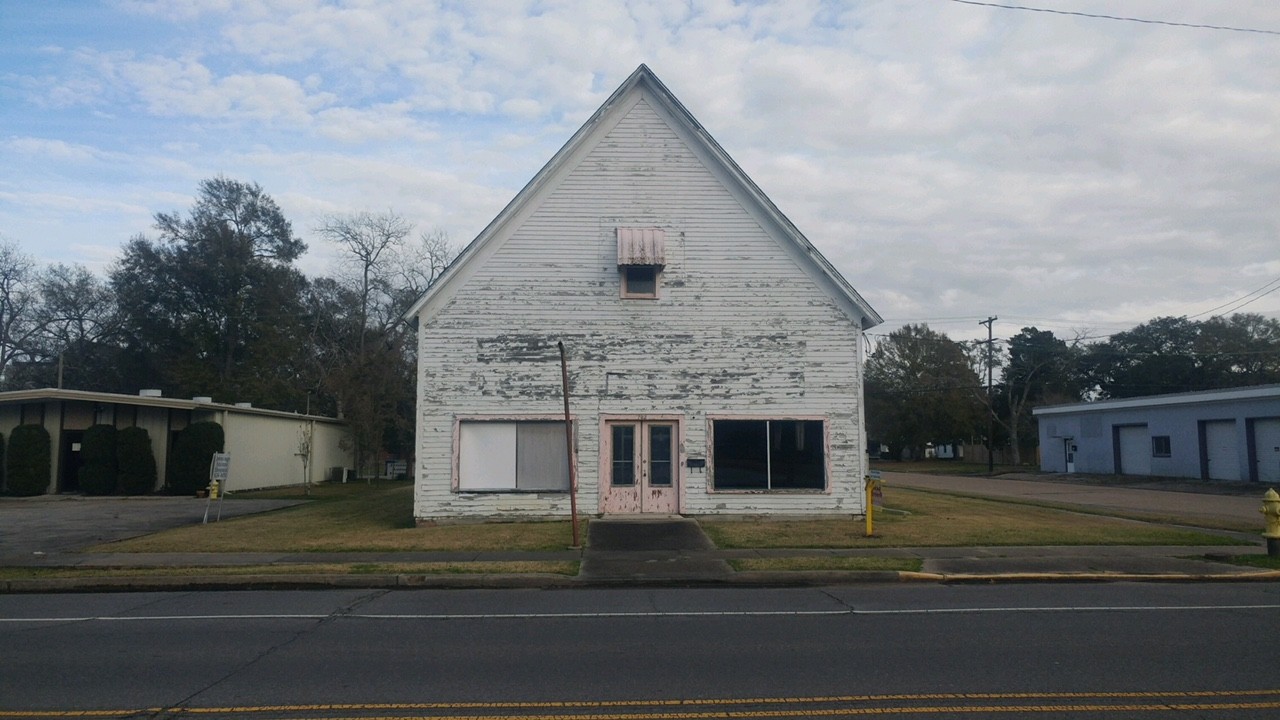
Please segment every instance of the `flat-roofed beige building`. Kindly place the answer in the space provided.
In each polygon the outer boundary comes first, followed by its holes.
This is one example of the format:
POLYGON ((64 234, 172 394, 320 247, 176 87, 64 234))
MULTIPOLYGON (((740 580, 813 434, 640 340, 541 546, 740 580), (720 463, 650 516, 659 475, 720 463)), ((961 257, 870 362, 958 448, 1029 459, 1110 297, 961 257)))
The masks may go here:
POLYGON ((0 392, 0 431, 7 442, 17 425, 40 424, 50 433, 52 459, 47 493, 78 492, 79 452, 84 433, 93 424, 107 424, 119 429, 136 426, 148 430, 158 470, 157 491, 163 484, 175 434, 193 423, 211 421, 222 425, 225 437, 224 450, 233 457, 227 487, 231 491, 303 484, 338 477, 353 465, 352 454, 344 440, 348 430, 345 420, 256 408, 249 405, 213 402, 211 398, 178 399, 161 396, 158 391, 144 390, 137 396, 131 395, 47 388, 43 389, 0 392))

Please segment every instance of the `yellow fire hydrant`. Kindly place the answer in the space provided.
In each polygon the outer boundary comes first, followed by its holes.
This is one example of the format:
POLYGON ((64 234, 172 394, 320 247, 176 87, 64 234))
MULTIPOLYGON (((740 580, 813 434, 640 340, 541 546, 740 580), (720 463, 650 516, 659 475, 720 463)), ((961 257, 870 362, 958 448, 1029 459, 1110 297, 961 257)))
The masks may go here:
POLYGON ((211 480, 211 481, 208 487, 210 499, 217 499, 219 491, 219 482, 216 480, 211 480))
POLYGON ((1280 496, 1275 489, 1269 489, 1264 495, 1261 512, 1264 514, 1265 522, 1263 537, 1267 539, 1268 556, 1273 557, 1280 557, 1280 496))

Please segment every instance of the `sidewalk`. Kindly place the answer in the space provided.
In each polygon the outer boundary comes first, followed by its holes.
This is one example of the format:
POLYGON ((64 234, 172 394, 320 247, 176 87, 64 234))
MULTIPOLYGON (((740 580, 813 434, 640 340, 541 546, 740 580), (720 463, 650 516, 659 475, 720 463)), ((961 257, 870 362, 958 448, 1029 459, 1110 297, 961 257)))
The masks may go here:
POLYGON ((1156 581, 1280 581, 1280 572, 1223 563, 1230 555, 1263 553, 1258 546, 1148 546, 897 548, 846 550, 779 549, 715 550, 498 552, 478 553, 245 553, 223 554, 181 553, 144 554, 73 553, 2 560, 6 566, 102 568, 209 567, 273 565, 368 564, 503 561, 582 561, 583 571, 576 577, 538 573, 508 574, 367 574, 353 575, 299 574, 153 576, 18 580, 0 581, 0 592, 131 591, 193 589, 264 589, 333 587, 396 588, 528 587, 557 588, 608 586, 803 586, 877 582, 929 581, 942 583, 1156 581), (733 571, 727 563, 738 558, 883 557, 921 559, 922 571, 733 571), (591 571, 592 562, 611 564, 610 571, 591 571))
MULTIPOLYGON (((915 547, 852 549, 717 549, 694 520, 675 516, 651 519, 597 519, 590 522, 586 549, 537 552, 173 553, 90 553, 59 549, 52 552, 32 552, 6 544, 0 552, 0 567, 89 568, 229 567, 340 564, 468 563, 494 561, 556 561, 581 562, 579 575, 458 573, 378 574, 269 573, 254 575, 206 574, 93 578, 0 580, 0 592, 130 591, 194 589, 259 589, 341 587, 396 588, 528 587, 561 588, 612 586, 802 586, 876 582, 931 582, 1278 581, 1280 572, 1228 564, 1228 556, 1265 554, 1261 536, 1233 534, 1252 544, 1235 546, 1125 546, 915 547), (730 563, 741 558, 864 557, 920 559, 921 571, 735 571, 730 563)), ((1169 517, 1207 516, 1260 525, 1260 499, 1003 478, 947 477, 885 473, 886 484, 1040 502, 1132 512, 1139 508, 1169 517)))

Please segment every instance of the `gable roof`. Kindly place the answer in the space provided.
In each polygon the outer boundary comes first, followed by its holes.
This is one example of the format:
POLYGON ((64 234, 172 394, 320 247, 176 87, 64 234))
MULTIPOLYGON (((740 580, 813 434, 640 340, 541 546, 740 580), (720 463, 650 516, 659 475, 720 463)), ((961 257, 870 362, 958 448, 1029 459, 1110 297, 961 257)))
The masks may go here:
POLYGON ((634 95, 645 92, 679 123, 697 146, 749 200, 755 208, 776 231, 775 235, 791 243, 805 261, 802 265, 855 318, 863 330, 879 324, 884 321, 852 286, 771 201, 645 64, 641 64, 446 269, 424 294, 403 316, 412 323, 423 309, 449 299, 469 274, 468 269, 481 263, 485 248, 504 235, 505 229, 524 213, 532 201, 564 168, 572 166, 598 130, 616 123, 634 95))

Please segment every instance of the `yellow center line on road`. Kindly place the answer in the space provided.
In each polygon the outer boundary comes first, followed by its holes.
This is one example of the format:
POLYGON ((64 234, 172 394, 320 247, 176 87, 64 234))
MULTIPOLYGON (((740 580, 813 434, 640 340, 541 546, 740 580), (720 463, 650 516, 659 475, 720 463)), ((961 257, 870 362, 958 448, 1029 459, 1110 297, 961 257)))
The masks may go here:
POLYGON ((761 718, 791 716, 833 717, 880 713, 899 714, 1086 711, 1091 712, 1280 709, 1280 689, 1253 690, 1060 692, 881 694, 796 697, 574 701, 535 701, 387 703, 351 703, 206 707, 158 707, 123 709, 57 710, 0 710, 0 718, 100 718, 158 714, 183 715, 292 715, 323 712, 376 713, 415 711, 437 712, 488 710, 546 711, 627 708, 692 708, 687 711, 602 713, 527 713, 515 715, 416 715, 354 716, 350 718, 326 717, 326 720, 420 720, 426 716, 436 720, 560 720, 700 720, 706 718, 761 718), (1156 700, 1184 702, 1089 704, 1083 703, 990 705, 991 701, 1026 701, 1030 700, 1050 701, 1117 700, 1156 700), (694 708, 753 706, 785 705, 789 707, 754 710, 699 710, 694 708), (983 701, 982 705, 951 704, 939 705, 895 705, 891 703, 916 703, 940 701, 983 701), (1198 699, 1218 700, 1260 698, 1254 702, 1185 702, 1198 699), (816 708, 811 705, 860 705, 861 707, 816 708))

